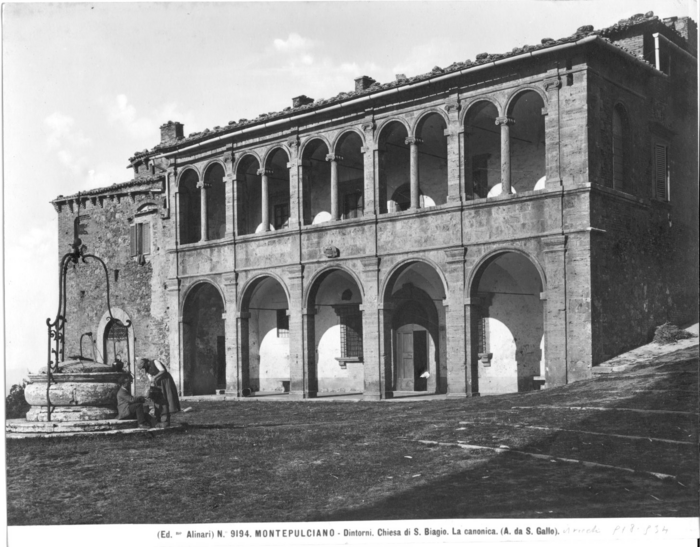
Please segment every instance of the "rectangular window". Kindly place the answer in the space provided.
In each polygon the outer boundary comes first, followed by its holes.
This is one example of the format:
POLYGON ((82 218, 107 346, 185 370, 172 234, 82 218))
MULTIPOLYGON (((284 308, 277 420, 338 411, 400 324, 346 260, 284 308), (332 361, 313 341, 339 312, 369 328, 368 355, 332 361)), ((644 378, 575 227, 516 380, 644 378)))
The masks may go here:
POLYGON ((657 199, 665 201, 669 201, 669 177, 668 154, 668 146, 658 143, 654 145, 654 194, 657 199))
POLYGON ((341 333, 341 358, 357 358, 361 360, 363 352, 362 335, 362 315, 358 305, 348 305, 346 306, 336 306, 335 309, 340 319, 341 333))
POLYGON ((131 225, 130 230, 131 256, 136 256, 150 254, 151 250, 151 229, 150 222, 142 222, 131 225))
POLYGON ((274 206, 274 220, 273 220, 275 229, 280 229, 288 226, 288 222, 290 214, 289 203, 282 203, 274 206))
POLYGON ((276 312, 277 334, 277 338, 289 338, 289 317, 286 309, 277 309, 276 312))
POLYGON ((344 199, 344 218, 346 219, 362 217, 363 211, 362 192, 354 192, 352 193, 345 194, 344 199))

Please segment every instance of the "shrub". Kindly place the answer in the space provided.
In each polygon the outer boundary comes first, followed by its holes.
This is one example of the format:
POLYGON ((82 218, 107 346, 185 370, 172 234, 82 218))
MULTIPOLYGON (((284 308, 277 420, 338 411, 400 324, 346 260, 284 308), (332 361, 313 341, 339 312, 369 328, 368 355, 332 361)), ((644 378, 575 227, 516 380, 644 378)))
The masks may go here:
POLYGON ((24 385, 18 385, 16 384, 12 386, 9 394, 6 398, 6 419, 24 418, 30 407, 25 398, 24 389, 24 385))
POLYGON ((660 344, 669 344, 677 342, 678 340, 691 338, 695 337, 695 335, 684 330, 671 323, 667 322, 657 327, 654 337, 653 342, 660 344))

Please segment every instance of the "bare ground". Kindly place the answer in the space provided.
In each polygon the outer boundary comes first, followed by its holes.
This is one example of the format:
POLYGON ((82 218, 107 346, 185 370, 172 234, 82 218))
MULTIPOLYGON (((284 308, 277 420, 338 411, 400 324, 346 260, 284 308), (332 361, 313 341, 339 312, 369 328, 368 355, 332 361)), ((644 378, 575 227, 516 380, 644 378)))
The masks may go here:
POLYGON ((698 516, 698 345, 653 356, 627 371, 538 392, 457 400, 419 400, 400 404, 359 402, 192 402, 193 412, 176 417, 189 425, 184 432, 150 438, 128 436, 84 438, 7 440, 8 525, 125 523, 238 522, 462 518, 651 517, 698 516), (460 448, 459 443, 488 447, 508 447, 518 452, 460 448), (600 463, 613 468, 593 467, 554 458, 600 463), (550 456, 537 459, 519 452, 550 456), (670 475, 663 480, 648 472, 670 475))

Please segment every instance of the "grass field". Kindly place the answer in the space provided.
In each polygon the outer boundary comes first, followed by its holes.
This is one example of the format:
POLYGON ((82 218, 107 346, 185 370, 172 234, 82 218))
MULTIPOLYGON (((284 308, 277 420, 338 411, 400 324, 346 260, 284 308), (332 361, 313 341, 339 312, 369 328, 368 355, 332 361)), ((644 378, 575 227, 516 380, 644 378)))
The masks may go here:
POLYGON ((175 422, 188 422, 187 430, 169 435, 7 440, 8 525, 66 524, 309 521, 451 518, 669 517, 698 515, 698 369, 697 346, 625 372, 538 392, 457 400, 416 400, 392 403, 348 402, 187 402, 193 412, 177 416, 175 422), (519 452, 458 447, 460 443, 496 448, 506 446, 519 452), (559 458, 603 464, 614 467, 593 467, 559 458), (520 452, 549 456, 536 459, 520 452), (662 479, 646 472, 670 475, 662 479))

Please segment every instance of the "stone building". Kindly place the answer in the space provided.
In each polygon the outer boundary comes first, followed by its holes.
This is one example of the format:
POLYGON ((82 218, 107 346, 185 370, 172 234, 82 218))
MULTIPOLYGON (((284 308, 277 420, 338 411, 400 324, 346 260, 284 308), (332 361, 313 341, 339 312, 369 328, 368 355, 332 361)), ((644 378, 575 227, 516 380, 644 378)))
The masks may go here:
POLYGON ((117 354, 132 364, 138 355, 162 356, 184 395, 283 391, 300 398, 333 393, 360 393, 372 400, 403 392, 426 391, 456 396, 533 390, 591 377, 593 367, 623 351, 647 342, 654 327, 668 320, 680 323, 696 318, 698 304, 697 29, 690 18, 660 19, 649 12, 597 31, 586 25, 569 37, 516 48, 505 54, 480 54, 474 59, 382 85, 366 75, 355 80, 355 89, 322 101, 299 95, 290 108, 185 136, 182 123, 168 122, 161 127, 161 143, 130 158, 134 180, 54 200, 59 219, 60 255, 69 249, 76 214, 87 229, 82 241, 107 263, 116 318, 133 322, 128 330, 110 321, 104 305, 105 278, 90 264, 68 275, 68 351, 77 353, 81 334, 91 332, 100 356, 110 363, 117 354))

